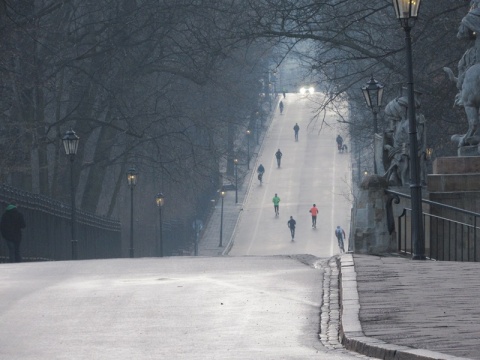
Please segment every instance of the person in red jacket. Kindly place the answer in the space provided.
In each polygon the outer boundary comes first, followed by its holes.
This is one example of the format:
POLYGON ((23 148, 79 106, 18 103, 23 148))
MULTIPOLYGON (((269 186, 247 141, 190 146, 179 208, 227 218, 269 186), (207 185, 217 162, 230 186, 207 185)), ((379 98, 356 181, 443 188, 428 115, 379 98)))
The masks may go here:
POLYGON ((316 221, 318 213, 318 207, 317 209, 316 204, 313 204, 313 207, 308 211, 311 213, 312 221, 312 228, 316 228, 316 221))

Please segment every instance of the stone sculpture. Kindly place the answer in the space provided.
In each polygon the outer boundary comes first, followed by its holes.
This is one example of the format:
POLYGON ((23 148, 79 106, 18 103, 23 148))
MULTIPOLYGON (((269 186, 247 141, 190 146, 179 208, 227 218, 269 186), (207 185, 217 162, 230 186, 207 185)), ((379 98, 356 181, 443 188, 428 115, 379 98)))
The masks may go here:
MULTIPOLYGON (((389 122, 389 128, 385 131, 384 136, 383 157, 385 172, 384 176, 390 186, 405 186, 409 184, 410 178, 410 162, 409 139, 409 124, 407 115, 408 103, 408 98, 405 96, 396 98, 388 103, 384 109, 385 117, 389 122)), ((426 124, 425 117, 418 112, 416 116, 417 124, 417 129, 418 151, 416 155, 420 157, 420 171, 422 184, 425 184, 427 163, 426 158, 426 133, 425 128, 426 124)), ((416 108, 420 108, 420 103, 416 97, 415 102, 416 108)))
POLYGON ((455 82, 459 91, 455 98, 455 105, 464 107, 468 122, 468 131, 464 134, 457 134, 452 136, 452 140, 456 142, 459 147, 470 145, 476 145, 480 144, 479 123, 480 97, 480 38, 475 37, 480 30, 480 0, 472 0, 469 12, 462 20, 456 38, 470 40, 475 40, 474 46, 468 49, 464 54, 458 64, 458 77, 454 76, 453 72, 450 68, 446 67, 444 69, 451 80, 455 82))

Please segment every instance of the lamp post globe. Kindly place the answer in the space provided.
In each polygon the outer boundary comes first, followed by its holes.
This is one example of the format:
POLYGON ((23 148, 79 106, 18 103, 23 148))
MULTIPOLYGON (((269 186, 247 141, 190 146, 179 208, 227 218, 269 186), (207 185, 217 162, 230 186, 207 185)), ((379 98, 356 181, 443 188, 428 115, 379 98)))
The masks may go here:
POLYGON ((133 222, 134 217, 133 198, 133 190, 137 183, 137 178, 138 174, 136 170, 132 166, 127 172, 127 181, 129 188, 130 186, 131 200, 131 204, 130 233, 130 247, 129 252, 130 258, 134 258, 134 247, 133 230, 134 220, 133 222))
POLYGON ((158 193, 155 197, 155 201, 157 206, 159 210, 159 249, 157 249, 157 254, 161 257, 163 257, 163 231, 162 210, 163 205, 164 207, 165 200, 164 196, 162 193, 158 193))
POLYGON ((395 10, 396 16, 405 32, 406 54, 406 60, 408 92, 408 111, 409 133, 410 171, 411 185, 410 183, 411 195, 412 218, 411 221, 411 236, 413 244, 413 260, 425 260, 425 238, 423 222, 422 197, 420 175, 419 159, 417 155, 418 151, 417 126, 416 120, 415 107, 414 81, 413 74, 412 45, 411 30, 418 16, 421 0, 393 0, 393 5, 395 10))
POLYGON ((74 176, 73 165, 74 159, 78 149, 79 138, 73 130, 68 130, 63 137, 62 140, 66 155, 70 157, 70 174, 71 196, 71 242, 72 260, 78 260, 78 255, 77 246, 78 242, 76 238, 76 214, 75 193, 74 176))

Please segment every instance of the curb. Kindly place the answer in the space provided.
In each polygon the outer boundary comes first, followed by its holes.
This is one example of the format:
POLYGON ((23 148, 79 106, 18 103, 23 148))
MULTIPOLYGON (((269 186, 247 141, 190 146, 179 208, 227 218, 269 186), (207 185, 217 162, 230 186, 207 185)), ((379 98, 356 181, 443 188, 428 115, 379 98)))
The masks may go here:
POLYGON ((341 321, 339 334, 341 342, 346 349, 352 351, 368 356, 388 360, 471 360, 467 358, 458 357, 437 352, 426 350, 391 344, 374 338, 365 336, 359 319, 360 305, 353 254, 347 253, 341 255, 337 261, 339 262, 340 301, 341 305, 341 321))

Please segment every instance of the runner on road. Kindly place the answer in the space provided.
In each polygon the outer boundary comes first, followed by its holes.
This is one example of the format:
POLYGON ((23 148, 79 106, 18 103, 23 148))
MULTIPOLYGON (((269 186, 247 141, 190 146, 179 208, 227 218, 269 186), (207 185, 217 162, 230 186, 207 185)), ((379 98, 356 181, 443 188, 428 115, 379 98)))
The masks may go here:
POLYGON ((279 148, 278 150, 275 154, 276 160, 277 158, 277 164, 279 168, 281 164, 281 159, 283 155, 281 151, 280 150, 279 148))
POLYGON ((317 209, 316 204, 313 204, 313 207, 308 211, 311 213, 312 221, 312 228, 316 228, 316 221, 318 213, 318 207, 317 209))
POLYGON ((293 218, 293 216, 290 216, 290 220, 287 223, 288 226, 291 232, 292 241, 294 241, 295 231, 296 222, 293 218))
POLYGON ((298 137, 299 129, 300 129, 298 124, 297 122, 293 128, 295 133, 295 140, 298 141, 298 137))
POLYGON ((276 192, 275 195, 272 200, 273 204, 274 204, 274 208, 275 214, 277 217, 279 214, 279 205, 280 199, 277 194, 276 192))
POLYGON ((263 175, 265 171, 264 165, 260 164, 257 169, 258 177, 259 182, 260 180, 260 184, 262 184, 263 175))
POLYGON ((341 251, 341 253, 345 252, 344 247, 345 231, 339 226, 336 227, 335 234, 336 236, 338 241, 338 245, 341 251))

